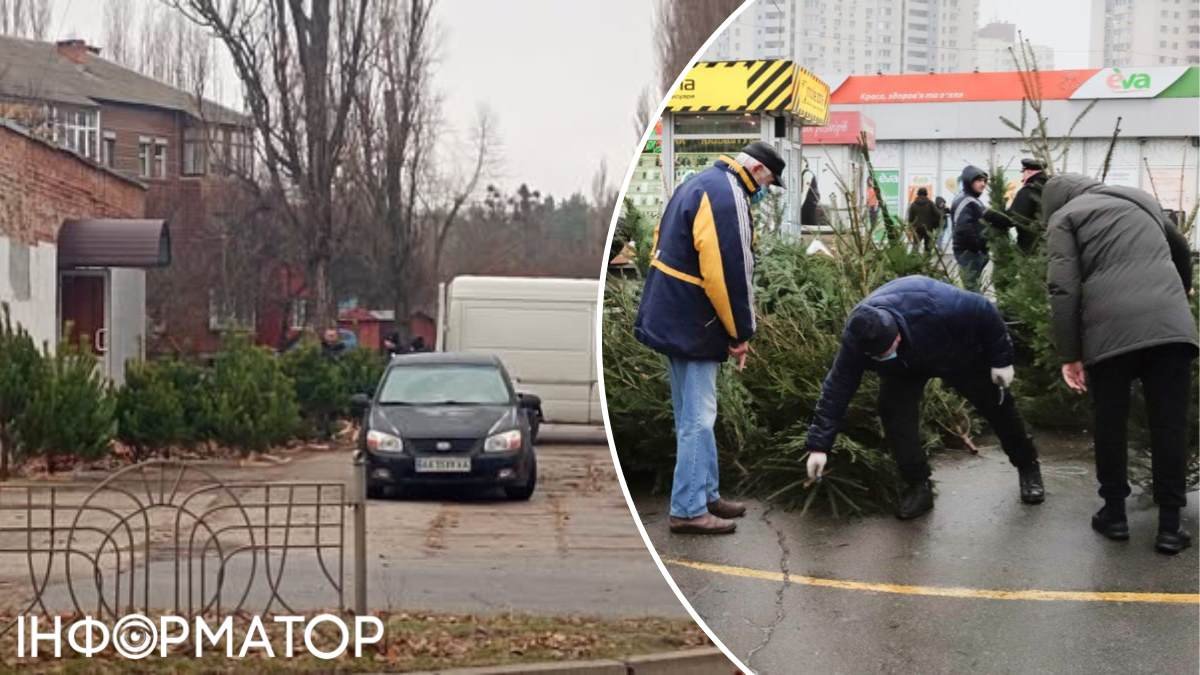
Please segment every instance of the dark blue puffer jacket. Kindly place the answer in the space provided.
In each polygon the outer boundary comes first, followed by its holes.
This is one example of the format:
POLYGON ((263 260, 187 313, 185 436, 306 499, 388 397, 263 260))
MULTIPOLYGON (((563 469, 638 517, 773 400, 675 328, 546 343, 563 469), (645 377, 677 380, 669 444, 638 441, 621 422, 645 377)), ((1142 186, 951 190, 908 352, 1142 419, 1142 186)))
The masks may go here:
POLYGON ((662 354, 686 359, 724 361, 731 345, 749 340, 756 331, 753 295, 753 223, 748 197, 759 187, 749 173, 734 159, 723 155, 713 166, 693 176, 677 188, 666 207, 655 236, 652 267, 647 276, 634 330, 636 339, 662 354))
POLYGON ((999 312, 985 297, 923 276, 908 276, 889 282, 876 290, 860 303, 887 311, 895 317, 901 336, 897 359, 883 362, 873 360, 858 349, 859 338, 848 330, 843 334, 841 347, 823 383, 822 391, 807 438, 808 449, 828 451, 832 446, 848 405, 858 388, 864 371, 873 370, 882 374, 951 378, 973 370, 1005 367, 1013 364, 1013 349, 1007 329, 999 312))

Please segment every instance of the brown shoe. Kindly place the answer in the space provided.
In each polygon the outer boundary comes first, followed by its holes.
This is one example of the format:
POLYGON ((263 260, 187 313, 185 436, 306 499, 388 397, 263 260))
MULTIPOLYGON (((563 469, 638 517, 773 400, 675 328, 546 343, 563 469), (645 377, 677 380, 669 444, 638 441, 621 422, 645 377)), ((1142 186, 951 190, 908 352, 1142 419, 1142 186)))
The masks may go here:
POLYGON ((687 519, 671 516, 669 520, 669 528, 672 533, 681 534, 701 534, 705 535, 716 534, 726 534, 734 532, 736 528, 736 523, 716 516, 710 513, 706 513, 696 517, 687 519))
POLYGON ((746 507, 744 503, 720 498, 718 500, 707 504, 708 512, 723 519, 729 519, 738 518, 744 516, 746 511, 746 507))

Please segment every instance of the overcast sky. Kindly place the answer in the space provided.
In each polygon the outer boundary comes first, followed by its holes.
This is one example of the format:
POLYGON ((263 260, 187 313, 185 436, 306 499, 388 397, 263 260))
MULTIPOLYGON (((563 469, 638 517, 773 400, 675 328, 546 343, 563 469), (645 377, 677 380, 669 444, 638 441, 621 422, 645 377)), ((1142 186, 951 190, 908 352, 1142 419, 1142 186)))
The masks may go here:
MULTIPOLYGON (((640 89, 656 80, 652 41, 653 3, 646 0, 605 0, 601 3, 560 0, 441 0, 437 14, 443 38, 436 86, 446 98, 446 117, 453 130, 466 136, 481 104, 492 111, 503 147, 503 162, 497 182, 512 190, 521 182, 554 195, 585 191, 602 159, 607 159, 611 181, 622 180, 637 141, 631 121, 640 89)), ((93 44, 100 44, 104 0, 55 0, 54 37, 83 37, 93 44)), ((158 0, 137 0, 145 5, 158 0)))
MULTIPOLYGON (((651 30, 654 3, 649 0, 441 0, 438 15, 443 37, 436 86, 446 98, 446 116, 452 131, 464 137, 482 104, 492 111, 503 147, 503 161, 497 181, 511 190, 521 181, 558 196, 585 190, 601 160, 606 158, 612 179, 623 178, 636 142, 631 122, 639 91, 656 79, 651 30)), ((999 20, 1015 23, 1031 41, 1054 48, 1056 69, 1088 67, 1090 0, 980 0, 980 23, 999 20)), ((56 37, 82 36, 94 44, 100 43, 103 0, 54 0, 56 37)), ((237 87, 226 83, 226 99, 237 87)), ((159 0, 136 0, 147 5, 159 0)))
POLYGON ((979 16, 981 25, 996 20, 1014 23, 1032 43, 1050 46, 1055 52, 1054 69, 1088 68, 1088 62, 1090 14, 1092 4, 1091 0, 980 0, 979 16))

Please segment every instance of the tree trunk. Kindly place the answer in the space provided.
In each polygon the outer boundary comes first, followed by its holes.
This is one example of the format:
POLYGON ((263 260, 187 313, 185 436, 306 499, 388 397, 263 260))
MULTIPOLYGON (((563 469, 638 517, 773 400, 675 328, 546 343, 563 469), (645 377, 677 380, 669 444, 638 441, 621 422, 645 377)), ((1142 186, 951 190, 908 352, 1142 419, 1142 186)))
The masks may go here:
POLYGON ((316 256, 312 265, 313 272, 312 285, 314 305, 312 324, 320 330, 336 326, 337 314, 331 286, 330 271, 330 259, 328 253, 321 253, 316 256))

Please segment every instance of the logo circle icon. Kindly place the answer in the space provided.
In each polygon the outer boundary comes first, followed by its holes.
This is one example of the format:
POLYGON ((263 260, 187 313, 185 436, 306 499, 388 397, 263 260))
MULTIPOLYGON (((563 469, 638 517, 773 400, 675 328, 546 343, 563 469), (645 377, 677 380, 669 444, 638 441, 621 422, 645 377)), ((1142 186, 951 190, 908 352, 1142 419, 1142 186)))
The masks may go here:
POLYGON ((120 619, 114 626, 112 630, 112 643, 117 652, 124 658, 132 660, 139 660, 153 653, 158 641, 158 630, 154 623, 147 617, 141 614, 131 614, 120 619))

